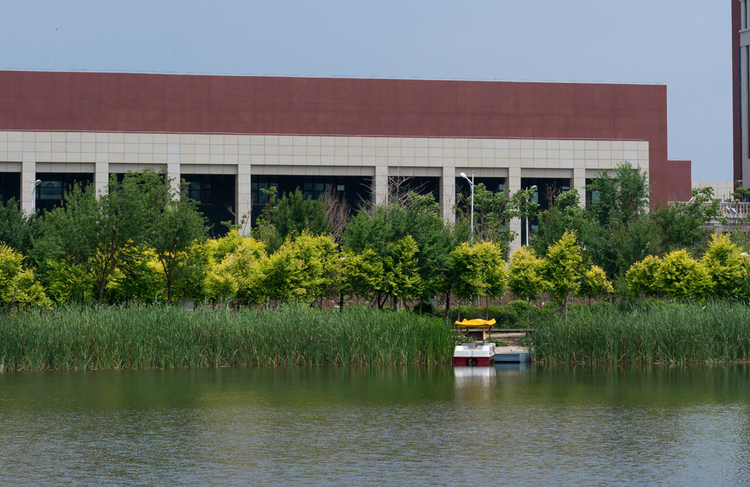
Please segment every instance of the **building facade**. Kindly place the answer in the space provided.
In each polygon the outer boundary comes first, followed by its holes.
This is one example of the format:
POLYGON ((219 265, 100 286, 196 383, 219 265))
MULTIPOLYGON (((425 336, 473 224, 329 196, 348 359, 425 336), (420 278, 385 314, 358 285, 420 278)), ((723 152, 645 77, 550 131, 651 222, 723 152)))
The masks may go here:
POLYGON ((451 218, 456 195, 464 183, 459 173, 474 174, 477 183, 513 191, 537 185, 541 193, 575 187, 582 193, 587 180, 626 161, 649 172, 653 204, 690 197, 690 162, 667 160, 667 93, 664 85, 642 85, 269 77, 0 71, 0 199, 17 198, 26 211, 57 205, 72 181, 88 182, 103 190, 110 176, 147 168, 164 168, 174 181, 187 180, 192 195, 214 224, 254 212, 265 202, 263 188, 275 186, 281 191, 303 190, 311 198, 331 189, 354 205, 363 199, 381 203, 387 200, 389 182, 402 178, 418 190, 434 193, 446 218, 451 218))

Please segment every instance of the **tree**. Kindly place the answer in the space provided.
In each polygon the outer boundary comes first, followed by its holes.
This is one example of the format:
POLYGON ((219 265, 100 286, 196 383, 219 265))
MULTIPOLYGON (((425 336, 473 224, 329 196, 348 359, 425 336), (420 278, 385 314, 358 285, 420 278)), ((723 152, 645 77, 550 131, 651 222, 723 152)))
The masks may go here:
POLYGON ((341 261, 341 292, 346 296, 360 298, 369 298, 376 293, 382 292, 383 288, 384 270, 382 261, 376 253, 369 247, 357 252, 350 250, 344 250, 341 261))
POLYGON ((543 272, 544 270, 544 261, 537 256, 533 249, 524 246, 518 249, 513 255, 510 266, 509 275, 509 287, 511 292, 516 296, 527 300, 527 324, 529 323, 530 301, 538 298, 544 288, 543 272))
MULTIPOLYGON (((406 300, 420 296, 422 292, 422 281, 419 271, 417 256, 419 250, 416 241, 408 234, 403 238, 388 244, 385 256, 383 260, 384 275, 382 289, 384 296, 393 298, 394 306, 400 300, 405 304, 406 300)), ((383 306, 384 302, 379 302, 379 308, 383 306)))
POLYGON ((738 248, 731 240, 728 235, 719 235, 713 234, 707 250, 703 258, 703 262, 714 284, 713 292, 720 297, 736 297, 741 295, 748 276, 738 248))
POLYGON ((335 283, 338 261, 336 250, 336 244, 330 236, 314 236, 304 233, 293 242, 289 237, 280 248, 267 259, 263 261, 260 270, 263 288, 268 298, 281 302, 301 300, 311 303, 316 300, 331 294, 335 283))
POLYGON ((698 298, 704 296, 712 289, 713 285, 710 275, 704 264, 693 259, 685 249, 669 253, 663 259, 656 274, 656 278, 660 287, 669 297, 684 300, 691 298, 698 298))
POLYGON ((463 243, 455 248, 450 254, 451 266, 451 273, 454 277, 454 287, 457 295, 465 299, 470 298, 494 297, 503 293, 506 285, 506 278, 505 264, 502 258, 502 246, 491 242, 482 242, 471 247, 468 243, 463 243))
POLYGON ((588 298, 590 306, 592 299, 597 299, 604 294, 610 294, 614 292, 614 289, 606 274, 603 269, 593 264, 590 269, 584 272, 582 277, 580 289, 579 291, 581 295, 588 298))
POLYGON ((29 255, 33 245, 33 240, 38 234, 39 221, 35 214, 27 215, 20 209, 18 202, 12 198, 3 205, 0 201, 0 243, 4 243, 11 248, 20 253, 27 256, 29 255))
POLYGON ((48 282, 47 290, 49 294, 56 302, 60 303, 73 301, 74 302, 86 303, 86 294, 95 295, 95 287, 92 275, 88 273, 87 269, 81 266, 63 259, 58 260, 50 260, 45 262, 47 283, 48 282))
POLYGON ((597 196, 590 206, 600 225, 605 226, 611 222, 616 221, 626 224, 644 214, 648 209, 650 190, 647 173, 639 168, 635 168, 629 163, 625 162, 616 166, 614 178, 610 178, 604 170, 592 182, 587 189, 597 196))
POLYGON ((265 261, 268 257, 265 250, 265 245, 257 240, 240 235, 237 230, 233 229, 225 236, 216 240, 208 240, 206 244, 208 259, 208 271, 205 276, 205 287, 207 296, 212 300, 217 302, 228 301, 235 299, 243 301, 250 305, 255 305, 265 301, 266 294, 263 284, 263 277, 262 269, 265 261))
POLYGON ((172 302, 174 282, 185 277, 187 254, 195 242, 206 238, 207 230, 205 217, 200 213, 194 200, 188 198, 186 185, 184 183, 179 193, 173 190, 171 182, 164 173, 143 172, 135 178, 146 198, 145 212, 149 215, 146 241, 154 250, 156 256, 164 272, 167 302, 172 302))
POLYGON ((24 268, 23 264, 24 256, 0 242, 0 307, 10 310, 13 306, 51 307, 51 300, 46 296, 43 286, 35 279, 33 270, 24 268))
POLYGON ((65 197, 64 205, 45 215, 43 226, 43 247, 51 258, 63 258, 86 269, 91 276, 98 291, 98 304, 101 305, 109 278, 118 265, 123 254, 127 249, 137 246, 145 240, 146 232, 149 227, 148 215, 144 210, 146 199, 143 191, 134 175, 129 173, 120 185, 113 174, 106 190, 100 195, 95 194, 94 185, 89 185, 84 189, 78 184, 65 197))
POLYGON ((459 226, 455 227, 448 226, 440 214, 440 207, 431 195, 420 195, 409 191, 387 205, 372 205, 363 209, 360 213, 351 218, 347 224, 343 240, 343 247, 358 252, 370 247, 384 263, 392 249, 391 244, 408 236, 414 240, 419 251, 416 255, 421 292, 419 297, 429 298, 445 290, 444 284, 448 269, 448 254, 461 239, 468 239, 468 227, 459 226))
POLYGON ((130 248, 123 252, 119 265, 112 273, 107 286, 107 296, 109 300, 126 301, 152 302, 164 299, 165 279, 163 269, 153 249, 143 245, 136 248, 130 248))
POLYGON ((272 253, 282 245, 288 238, 293 240, 304 232, 316 236, 330 233, 331 228, 326 211, 326 207, 323 202, 305 197, 303 192, 298 188, 292 193, 284 193, 277 203, 275 189, 273 187, 269 192, 269 201, 258 220, 256 234, 266 243, 268 252, 272 253))
POLYGON ((227 255, 224 261, 226 266, 227 272, 233 275, 237 283, 237 288, 236 295, 238 299, 242 300, 251 305, 255 305, 260 303, 265 299, 265 294, 262 285, 263 276, 261 271, 264 261, 268 258, 263 243, 251 238, 243 238, 241 244, 235 248, 231 254, 227 255))
POLYGON ((554 200, 550 208, 539 215, 539 227, 531 239, 531 245, 536 255, 545 255, 549 247, 562 238, 566 231, 574 231, 581 240, 588 241, 594 232, 596 225, 585 210, 579 206, 580 200, 579 193, 575 188, 567 192, 559 194, 554 200))
POLYGON ((693 249, 704 248, 712 231, 705 225, 712 219, 721 219, 720 201, 713 198, 713 190, 710 186, 706 188, 691 190, 691 200, 687 202, 673 202, 667 207, 662 207, 655 210, 652 217, 662 231, 665 251, 669 251, 682 248, 693 249))
MULTIPOLYGON (((509 223, 512 218, 534 218, 538 209, 538 203, 531 201, 534 196, 534 190, 520 190, 513 194, 508 190, 494 192, 487 189, 483 183, 477 183, 474 190, 475 228, 475 240, 480 241, 490 241, 500 244, 503 250, 502 259, 508 258, 509 244, 516 238, 516 233, 510 227, 509 223)), ((464 200, 461 205, 465 211, 459 217, 467 220, 471 217, 464 200)))
POLYGON ((642 260, 633 264, 628 270, 625 275, 628 288, 630 291, 638 296, 638 305, 644 295, 651 297, 657 296, 661 290, 657 278, 657 274, 661 265, 661 261, 657 256, 649 255, 642 260))
POLYGON ((575 232, 566 231, 561 239, 549 247, 543 266, 545 281, 547 288, 561 303, 561 313, 567 317, 567 304, 570 293, 577 293, 580 286, 580 272, 579 268, 582 262, 580 248, 576 240, 575 232))

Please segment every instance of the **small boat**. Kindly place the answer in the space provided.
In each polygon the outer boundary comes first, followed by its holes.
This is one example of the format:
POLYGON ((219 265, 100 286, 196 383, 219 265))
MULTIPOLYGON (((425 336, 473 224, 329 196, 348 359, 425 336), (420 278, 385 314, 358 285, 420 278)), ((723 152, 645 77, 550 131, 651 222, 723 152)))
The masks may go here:
POLYGON ((463 343, 455 347, 453 361, 454 366, 489 366, 494 363, 496 355, 496 348, 494 343, 490 343, 481 345, 477 345, 474 343, 463 343))
POLYGON ((499 363, 523 363, 530 362, 531 358, 528 350, 526 347, 510 346, 504 347, 495 347, 495 351, 494 362, 499 363))
POLYGON ((462 333, 464 333, 468 336, 476 338, 480 340, 487 340, 491 334, 492 330, 492 325, 497 324, 495 319, 488 320, 476 319, 469 320, 465 319, 461 321, 455 321, 455 324, 462 333))

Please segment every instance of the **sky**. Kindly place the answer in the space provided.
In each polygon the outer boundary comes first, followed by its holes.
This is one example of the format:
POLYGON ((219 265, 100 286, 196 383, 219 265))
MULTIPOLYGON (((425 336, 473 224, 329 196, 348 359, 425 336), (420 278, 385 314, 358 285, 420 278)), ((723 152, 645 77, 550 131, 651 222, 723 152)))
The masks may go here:
POLYGON ((731 9, 730 0, 631 0, 614 2, 598 0, 570 0, 550 2, 515 0, 351 0, 195 1, 27 0, 4 3, 0 33, 0 69, 298 76, 642 83, 667 85, 669 159, 692 159, 693 180, 732 180, 731 9))

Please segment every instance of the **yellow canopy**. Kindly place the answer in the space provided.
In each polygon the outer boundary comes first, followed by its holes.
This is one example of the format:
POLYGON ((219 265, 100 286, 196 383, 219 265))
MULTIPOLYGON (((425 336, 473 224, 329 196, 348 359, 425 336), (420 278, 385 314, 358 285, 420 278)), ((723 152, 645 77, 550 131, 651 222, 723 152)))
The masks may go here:
POLYGON ((490 327, 496 323, 496 319, 486 320, 478 319, 468 320, 464 319, 462 322, 457 321, 454 323, 460 327, 478 327, 476 328, 485 327, 490 327))

